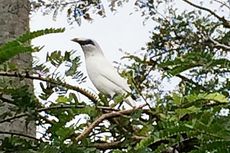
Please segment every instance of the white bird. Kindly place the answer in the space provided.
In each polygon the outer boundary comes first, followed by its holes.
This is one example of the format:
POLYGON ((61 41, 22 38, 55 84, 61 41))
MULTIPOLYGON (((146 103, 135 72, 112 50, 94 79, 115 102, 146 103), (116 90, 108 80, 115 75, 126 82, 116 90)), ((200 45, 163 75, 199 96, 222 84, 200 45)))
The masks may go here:
MULTIPOLYGON (((131 91, 128 85, 126 80, 120 76, 116 70, 112 65, 105 57, 101 48, 97 42, 93 40, 89 39, 81 38, 76 38, 72 39, 73 42, 77 42, 81 47, 84 53, 85 57, 86 69, 89 77, 92 82, 98 91, 104 94, 109 95, 112 97, 117 94, 124 94, 131 93, 131 91)), ((130 98, 131 100, 130 96, 127 101, 127 99, 125 100, 130 106, 130 98)))

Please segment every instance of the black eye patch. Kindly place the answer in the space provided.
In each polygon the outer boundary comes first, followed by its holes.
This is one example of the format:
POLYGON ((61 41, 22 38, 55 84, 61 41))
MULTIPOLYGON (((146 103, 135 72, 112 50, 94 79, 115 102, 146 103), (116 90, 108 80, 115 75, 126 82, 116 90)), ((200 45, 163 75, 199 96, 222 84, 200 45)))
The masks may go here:
POLYGON ((90 44, 95 45, 95 44, 92 40, 88 39, 87 40, 81 41, 79 41, 79 44, 82 45, 89 45, 90 44))

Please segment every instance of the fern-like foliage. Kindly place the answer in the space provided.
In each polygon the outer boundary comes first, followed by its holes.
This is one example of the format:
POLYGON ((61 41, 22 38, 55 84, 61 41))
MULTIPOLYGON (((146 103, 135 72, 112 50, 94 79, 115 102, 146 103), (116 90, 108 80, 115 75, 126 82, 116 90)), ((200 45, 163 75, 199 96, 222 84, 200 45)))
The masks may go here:
MULTIPOLYGON (((34 79, 43 80, 40 84, 41 91, 38 97, 49 105, 39 104, 36 99, 32 97, 26 85, 15 89, 9 89, 7 83, 1 92, 13 95, 6 101, 19 107, 18 112, 23 113, 27 111, 24 115, 28 122, 36 120, 37 125, 44 129, 39 132, 40 140, 26 136, 31 142, 19 139, 20 134, 9 133, 13 136, 3 141, 0 147, 1 151, 10 152, 17 150, 19 152, 54 153, 58 152, 71 153, 75 152, 82 153, 97 153, 101 152, 116 153, 160 153, 189 152, 193 153, 214 152, 221 153, 230 152, 230 119, 229 114, 230 90, 230 59, 225 55, 229 55, 229 29, 224 29, 222 21, 214 20, 202 12, 188 11, 178 13, 177 9, 170 6, 169 13, 163 18, 157 15, 157 11, 153 11, 162 3, 149 1, 141 1, 141 7, 149 7, 151 19, 155 20, 159 25, 153 28, 151 40, 145 49, 138 55, 129 55, 125 57, 130 60, 122 75, 127 78, 137 103, 142 102, 147 103, 146 108, 139 107, 128 111, 111 105, 109 97, 99 94, 95 103, 91 102, 90 94, 84 94, 78 88, 85 80, 85 76, 79 68, 82 59, 72 51, 55 51, 47 55, 46 62, 33 67, 34 73, 40 74, 34 79), (72 78, 71 85, 63 82, 72 78), (63 67, 67 68, 63 76, 58 72, 64 71, 63 67), (86 95, 89 99, 83 99, 81 94, 86 95)), ((36 51, 27 42, 31 39, 44 34, 62 31, 48 30, 24 35, 0 47, 0 64, 18 53, 36 51)), ((0 118, 0 124, 13 120, 14 114, 5 113, 0 118)), ((118 95, 112 99, 115 103, 123 100, 124 96, 118 95)), ((20 80, 24 77, 31 78, 30 74, 21 76, 20 80)))
POLYGON ((37 37, 48 34, 53 33, 59 33, 64 31, 64 29, 62 28, 57 29, 52 28, 48 29, 40 30, 32 32, 28 32, 22 35, 14 40, 8 42, 0 46, 0 64, 1 64, 18 54, 20 53, 24 53, 29 52, 39 51, 42 47, 34 47, 31 45, 30 45, 29 41, 37 37))

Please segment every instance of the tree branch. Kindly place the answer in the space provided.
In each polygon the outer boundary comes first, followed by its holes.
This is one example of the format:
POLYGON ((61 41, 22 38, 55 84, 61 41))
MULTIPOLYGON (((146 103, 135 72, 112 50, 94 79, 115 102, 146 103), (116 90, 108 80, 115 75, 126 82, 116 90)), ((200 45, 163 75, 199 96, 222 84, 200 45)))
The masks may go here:
POLYGON ((52 125, 56 122, 55 121, 47 118, 48 117, 43 116, 40 114, 38 114, 38 115, 41 120, 39 121, 44 120, 47 124, 48 122, 51 126, 52 125))
POLYGON ((95 143, 89 146, 97 148, 98 149, 104 150, 111 149, 115 149, 119 148, 121 143, 123 142, 121 141, 113 141, 115 142, 105 143, 107 142, 101 143, 95 143))
MULTIPOLYGON (((35 109, 35 112, 39 112, 51 110, 56 109, 63 109, 78 108, 84 108, 87 106, 85 105, 57 105, 59 106, 55 106, 43 108, 35 109)), ((6 119, 2 120, 0 120, 0 124, 6 122, 10 122, 12 120, 23 117, 28 115, 32 115, 30 113, 26 112, 24 113, 22 113, 6 119)), ((96 108, 108 111, 118 111, 120 110, 116 109, 110 107, 100 106, 96 106, 96 108)))
POLYGON ((75 140, 76 140, 76 142, 80 141, 87 136, 88 136, 93 129, 94 128, 104 120, 107 119, 116 117, 129 114, 135 111, 136 110, 143 108, 143 107, 147 105, 142 105, 138 107, 133 109, 123 110, 115 112, 111 112, 109 113, 103 114, 99 117, 91 124, 90 124, 88 128, 84 130, 81 134, 77 136, 75 140))
MULTIPOLYGON (((192 81, 194 80, 189 79, 186 77, 180 74, 176 74, 178 75, 174 75, 176 76, 180 78, 180 79, 184 81, 192 84, 200 88, 204 91, 208 91, 208 89, 207 89, 201 85, 196 82, 192 81)), ((149 64, 154 66, 159 64, 155 61, 153 60, 152 59, 149 63, 149 64)), ((171 70, 171 69, 167 67, 163 67, 162 70, 167 71, 171 70)))
MULTIPOLYGON (((119 140, 121 141, 106 142, 94 143, 89 145, 89 147, 94 147, 98 149, 104 150, 111 149, 115 149, 122 148, 121 145, 123 142, 124 141, 119 140)), ((132 136, 131 139, 135 140, 133 141, 138 141, 138 142, 146 138, 147 137, 137 136, 132 136)))
POLYGON ((201 88, 203 91, 208 91, 208 89, 207 89, 203 86, 196 82, 190 79, 189 79, 186 77, 180 74, 176 74, 178 75, 174 75, 176 76, 183 80, 184 81, 189 82, 187 83, 191 83, 197 87, 201 88))
POLYGON ((31 75, 28 73, 23 74, 15 72, 16 73, 0 72, 0 76, 15 77, 23 79, 25 78, 27 79, 38 80, 47 82, 57 85, 64 87, 68 89, 71 89, 78 92, 82 94, 88 98, 95 103, 97 103, 97 97, 93 94, 87 90, 77 86, 73 86, 69 84, 59 81, 59 82, 53 79, 49 78, 44 78, 40 76, 35 76, 31 75))
POLYGON ((207 8, 197 5, 193 3, 188 0, 182 0, 185 2, 194 7, 208 12, 212 15, 216 17, 218 20, 223 22, 223 26, 226 28, 230 28, 230 21, 226 20, 225 18, 218 15, 213 11, 207 8))
MULTIPOLYGON (((40 111, 45 111, 55 109, 62 109, 77 108, 84 108, 88 105, 61 105, 63 104, 60 105, 49 107, 37 109, 37 111, 42 112, 40 111)), ((108 111, 119 111, 119 110, 114 108, 102 106, 96 106, 96 108, 108 111)))
POLYGON ((223 6, 224 6, 230 10, 230 6, 229 6, 224 2, 221 1, 223 0, 213 0, 216 1, 218 3, 219 3, 223 6))
POLYGON ((222 44, 215 40, 210 37, 208 39, 217 47, 219 47, 223 49, 230 50, 230 46, 228 46, 224 44, 222 44))
POLYGON ((15 135, 27 138, 32 139, 38 141, 40 141, 40 139, 38 139, 35 137, 28 135, 20 133, 10 132, 4 131, 0 131, 0 134, 15 135))

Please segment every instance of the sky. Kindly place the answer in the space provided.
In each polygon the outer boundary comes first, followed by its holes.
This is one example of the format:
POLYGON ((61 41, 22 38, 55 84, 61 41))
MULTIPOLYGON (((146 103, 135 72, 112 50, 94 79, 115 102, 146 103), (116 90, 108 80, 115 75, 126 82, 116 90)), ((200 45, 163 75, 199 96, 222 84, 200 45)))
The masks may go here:
POLYGON ((131 10, 132 4, 130 3, 119 9, 115 14, 107 10, 107 17, 103 18, 98 16, 92 23, 84 20, 82 20, 81 27, 76 24, 71 25, 67 22, 66 15, 64 12, 58 16, 56 21, 52 21, 52 15, 43 16, 42 12, 38 12, 32 15, 31 14, 31 18, 30 25, 31 31, 42 29, 50 27, 56 28, 61 27, 65 27, 66 31, 61 34, 47 35, 49 36, 41 37, 36 39, 31 43, 42 46, 45 45, 44 52, 48 50, 50 51, 55 50, 79 50, 81 53, 81 49, 74 43, 70 41, 72 38, 79 37, 90 38, 96 40, 100 45, 104 52, 106 56, 114 61, 119 60, 122 55, 119 49, 123 49, 125 51, 132 52, 136 51, 145 46, 149 39, 151 28, 152 26, 149 24, 143 27, 143 19, 141 16, 141 12, 135 12, 132 8, 131 10), (134 13, 131 16, 130 13, 134 13))

